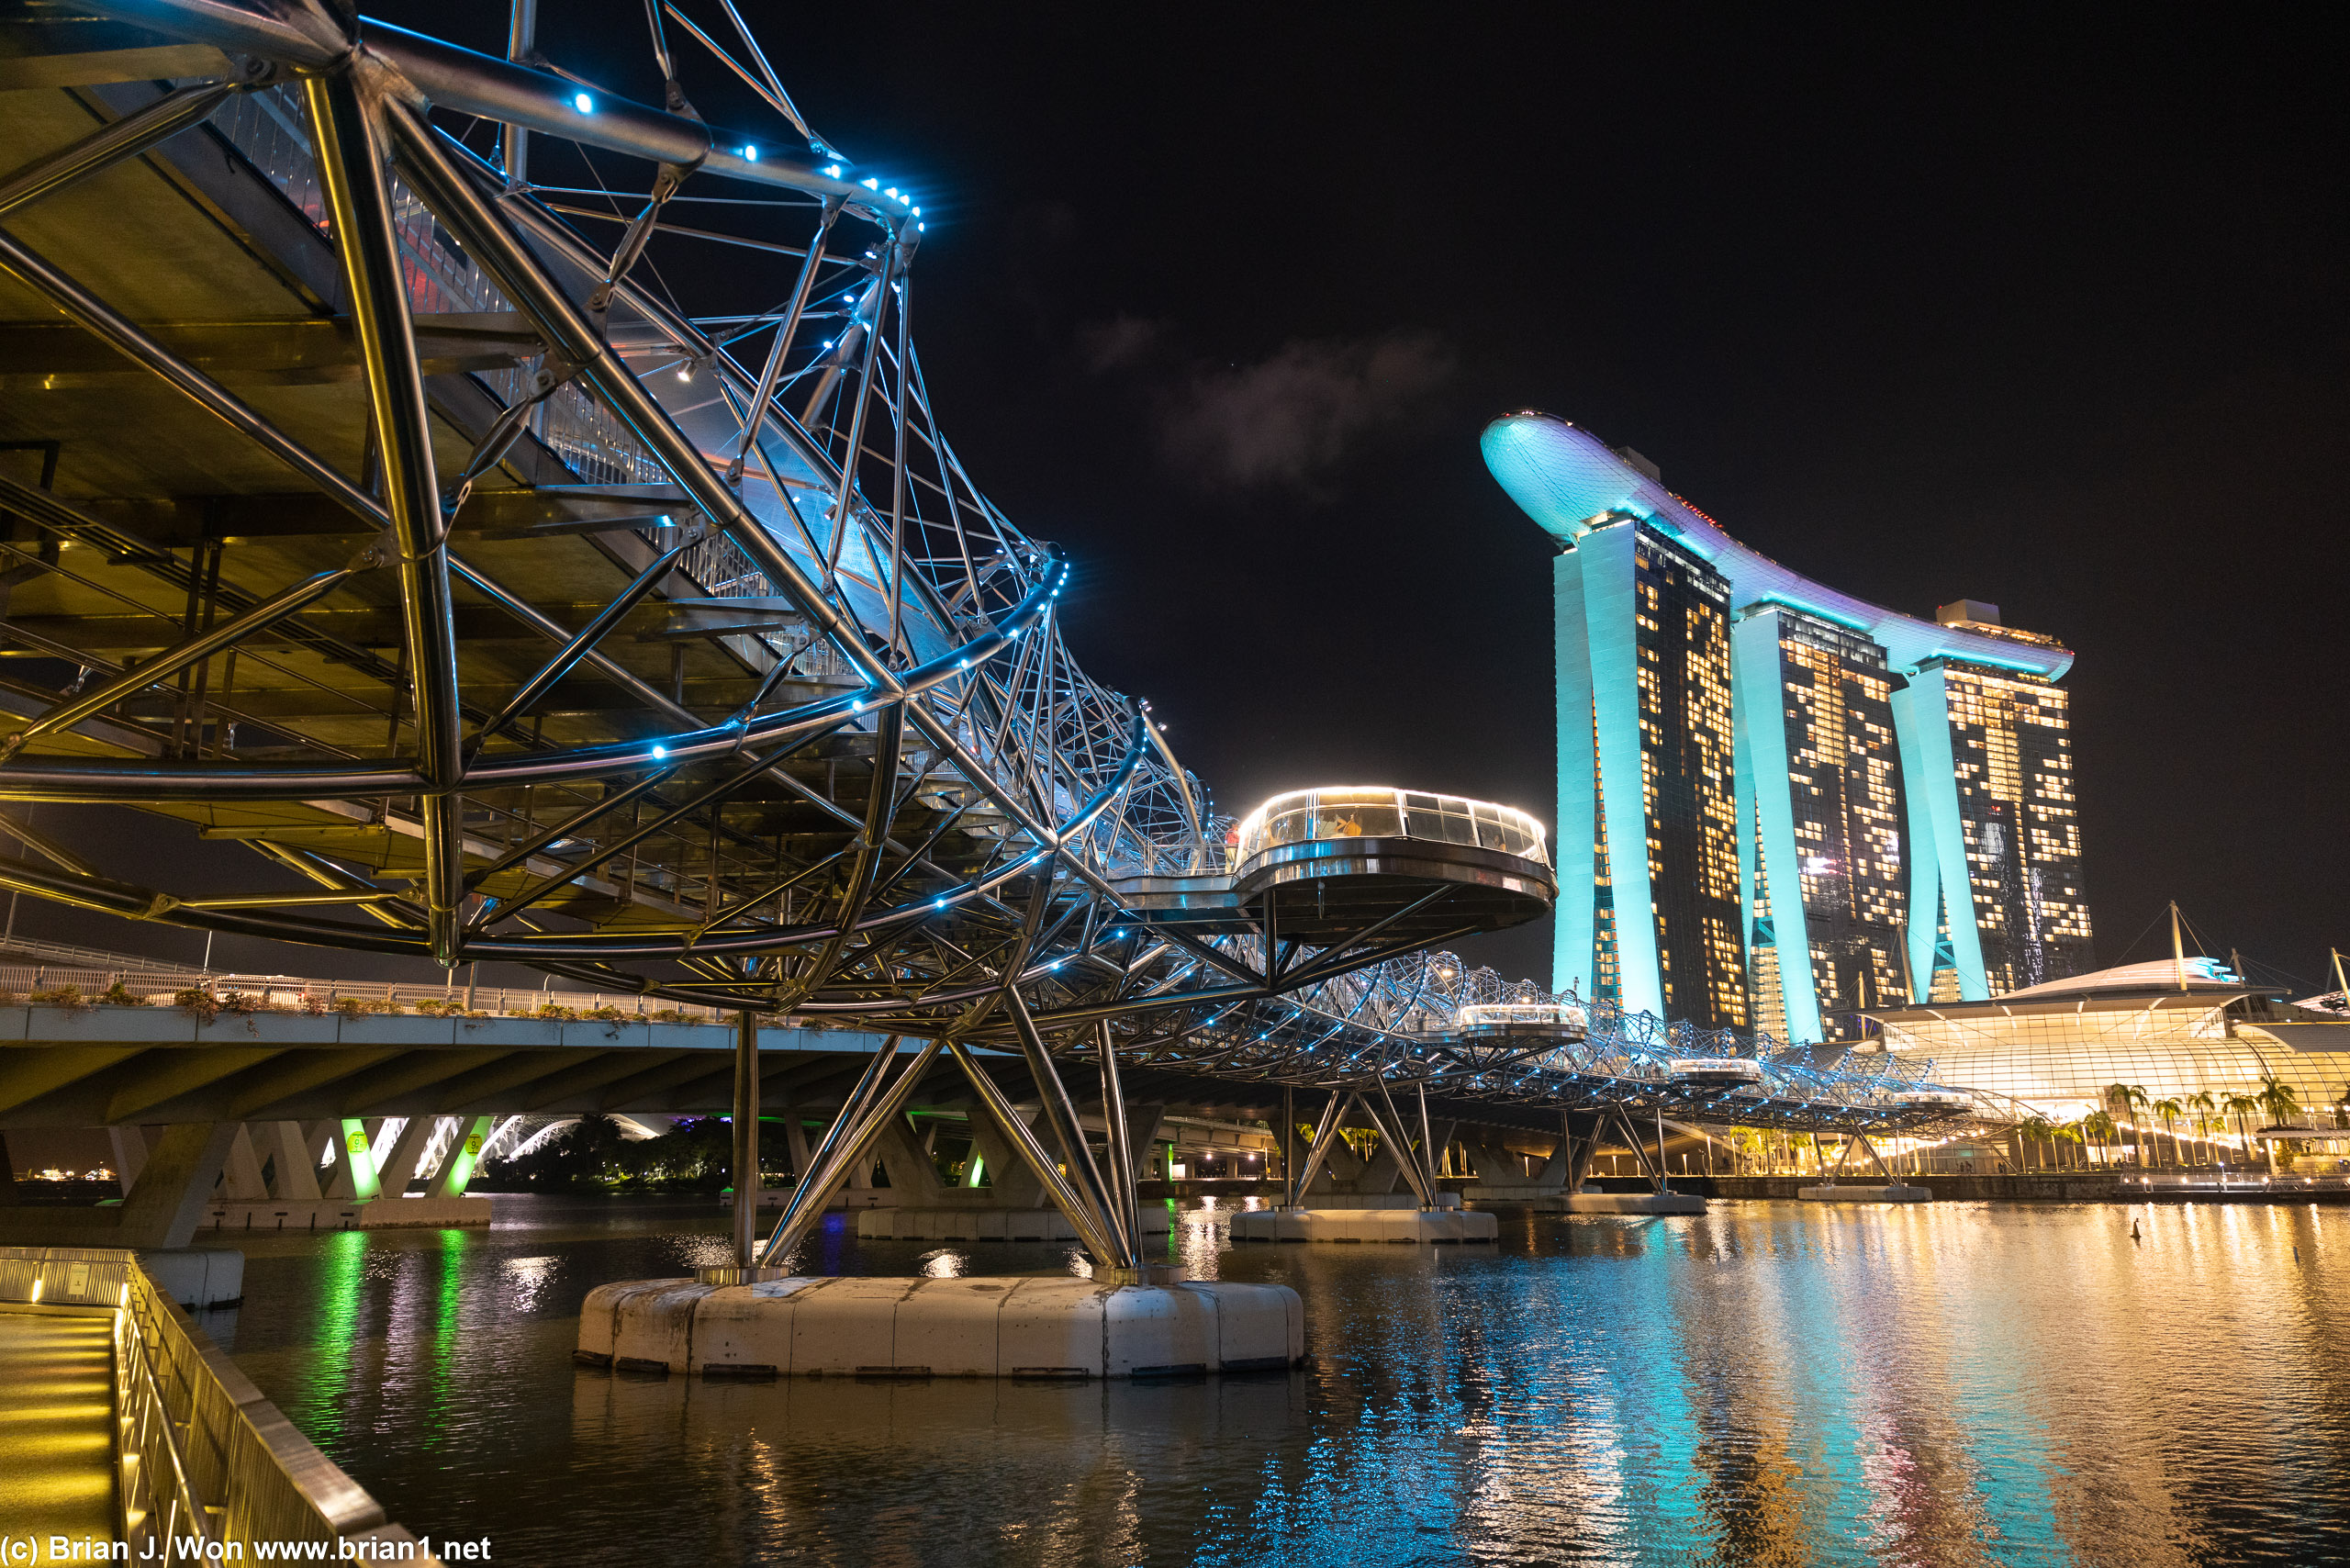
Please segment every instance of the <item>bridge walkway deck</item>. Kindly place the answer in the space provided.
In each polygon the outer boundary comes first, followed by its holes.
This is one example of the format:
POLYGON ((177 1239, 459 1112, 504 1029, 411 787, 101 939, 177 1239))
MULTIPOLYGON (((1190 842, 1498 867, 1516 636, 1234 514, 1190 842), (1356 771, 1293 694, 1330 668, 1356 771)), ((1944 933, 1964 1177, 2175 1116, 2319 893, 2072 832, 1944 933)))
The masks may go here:
POLYGON ((65 1537, 114 1540, 118 1529, 113 1439, 113 1331, 111 1318, 0 1311, 0 1431, 6 1431, 6 1463, 0 1463, 0 1539, 65 1537))

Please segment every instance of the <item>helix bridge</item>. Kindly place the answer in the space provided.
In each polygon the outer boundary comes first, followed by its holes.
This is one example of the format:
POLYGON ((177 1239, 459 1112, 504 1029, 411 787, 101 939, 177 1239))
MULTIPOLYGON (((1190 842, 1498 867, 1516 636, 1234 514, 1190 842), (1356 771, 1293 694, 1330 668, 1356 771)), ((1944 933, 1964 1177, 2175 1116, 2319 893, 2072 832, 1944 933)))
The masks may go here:
POLYGON ((106 0, 21 17, 0 113, 17 169, 0 177, 0 330, 11 393, 0 448, 7 663, 0 676, 0 829, 24 847, 0 861, 0 885, 26 896, 183 927, 436 962, 517 961, 595 989, 898 1036, 918 1048, 900 1072, 885 1051, 850 1095, 832 1156, 846 1159, 943 1053, 997 1097, 976 1055, 1021 1056, 1069 1148, 1078 1114, 1062 1069, 1096 1071, 1114 1122, 1121 1068, 1526 1108, 1663 1104, 1697 1120, 1849 1129, 1911 1127, 1981 1111, 1908 1062, 1703 1033, 1466 969, 1444 946, 1539 917, 1557 890, 1540 824, 1509 808, 1380 786, 1298 791, 1235 822, 1178 758, 1148 704, 1088 678, 1063 635, 1072 563, 989 501, 941 427, 912 329, 924 208, 913 184, 856 162, 810 127, 733 0, 647 6, 643 53, 623 80, 585 74, 608 43, 540 35, 535 6, 516 5, 502 54, 461 48, 312 0, 106 0), (96 861, 57 834, 58 815, 127 808, 170 822, 206 853, 160 855, 136 833, 96 861))

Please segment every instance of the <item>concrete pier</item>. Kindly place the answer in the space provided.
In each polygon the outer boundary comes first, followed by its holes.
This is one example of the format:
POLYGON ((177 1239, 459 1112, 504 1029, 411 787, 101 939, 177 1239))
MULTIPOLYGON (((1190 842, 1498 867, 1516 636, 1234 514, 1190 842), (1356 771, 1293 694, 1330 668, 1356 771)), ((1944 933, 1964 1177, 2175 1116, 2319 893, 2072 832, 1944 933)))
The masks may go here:
MULTIPOLYGON (((856 1229, 860 1239, 905 1239, 982 1241, 1077 1240, 1077 1231, 1058 1210, 1047 1208, 1015 1209, 976 1204, 946 1206, 866 1207, 856 1210, 856 1229)), ((1144 1205, 1139 1215, 1143 1235, 1166 1236, 1173 1228, 1172 1214, 1163 1205, 1144 1205)))
POLYGON ((355 1201, 350 1198, 216 1200, 205 1209, 196 1235, 253 1231, 468 1227, 490 1226, 493 1216, 493 1200, 487 1196, 431 1197, 420 1196, 355 1201))
POLYGON ((1684 1193, 1563 1193, 1536 1201, 1528 1205, 1538 1211, 1585 1215, 1699 1215, 1706 1212, 1707 1203, 1703 1197, 1684 1193))
POLYGON ((1435 1244, 1494 1241, 1499 1234, 1496 1216, 1485 1211, 1453 1209, 1359 1208, 1355 1209, 1255 1210, 1235 1213, 1229 1229, 1233 1241, 1435 1244))
POLYGON ((1112 1378, 1287 1368, 1304 1357, 1303 1302, 1286 1286, 1215 1282, 1124 1286, 1070 1276, 789 1278, 748 1285, 707 1285, 682 1279, 629 1282, 598 1287, 583 1303, 576 1360, 623 1372, 689 1373, 711 1377, 843 1376, 1112 1378))
POLYGON ((1930 1201, 1934 1195, 1928 1188, 1898 1184, 1830 1184, 1798 1188, 1796 1196, 1805 1201, 1851 1203, 1915 1203, 1930 1201))

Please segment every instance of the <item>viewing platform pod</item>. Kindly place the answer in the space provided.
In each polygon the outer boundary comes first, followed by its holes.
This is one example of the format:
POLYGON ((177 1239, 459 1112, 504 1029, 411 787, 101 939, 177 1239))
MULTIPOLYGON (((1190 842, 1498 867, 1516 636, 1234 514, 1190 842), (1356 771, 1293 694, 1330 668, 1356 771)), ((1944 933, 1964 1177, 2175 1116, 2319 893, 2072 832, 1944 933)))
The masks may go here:
POLYGON ((1962 1090, 1943 1088, 1926 1088, 1896 1092, 1889 1096, 1893 1103, 1899 1108, 1912 1110, 1925 1109, 1933 1110, 1966 1111, 1974 1106, 1973 1097, 1962 1090))
POLYGON ((1665 1064, 1667 1075, 1675 1083, 1696 1087, 1732 1089, 1763 1084, 1764 1077, 1762 1063, 1748 1058, 1670 1058, 1665 1064))
POLYGON ((1243 820, 1226 839, 1225 872, 1128 877, 1113 882, 1125 908, 1139 918, 1203 935, 1247 935, 1272 926, 1284 938, 1319 947, 1342 946, 1374 932, 1383 943, 1430 942, 1521 924, 1547 912, 1556 892, 1543 827, 1527 813, 1498 804, 1377 786, 1347 786, 1293 791, 1271 798, 1243 820))

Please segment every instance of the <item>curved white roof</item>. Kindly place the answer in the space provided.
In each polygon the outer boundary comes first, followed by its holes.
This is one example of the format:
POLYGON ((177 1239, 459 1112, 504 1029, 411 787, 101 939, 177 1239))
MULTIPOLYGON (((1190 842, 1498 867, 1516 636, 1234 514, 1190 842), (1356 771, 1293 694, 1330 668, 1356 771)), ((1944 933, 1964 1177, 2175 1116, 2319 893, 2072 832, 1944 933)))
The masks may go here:
POLYGON ((1532 520, 1558 538, 1571 542, 1613 514, 1635 516, 1682 544, 1729 578, 1734 610, 1760 602, 1782 603, 1866 633, 1886 649, 1892 666, 1906 672, 1939 656, 2059 678, 2074 658, 2068 650, 1940 624, 1897 612, 1830 588, 1747 547, 1655 480, 1629 465, 1596 436, 1552 415, 1528 410, 1504 416, 1486 427, 1480 442, 1490 472, 1532 520))
MULTIPOLYGON (((2137 992, 2152 990, 2177 990, 2180 981, 2177 960, 2160 959, 2093 971, 2003 993, 1997 1001, 2037 1000, 2110 991, 2137 992)), ((2247 983, 2219 959, 2191 955, 2184 960, 2188 991, 2243 991, 2247 983)))

